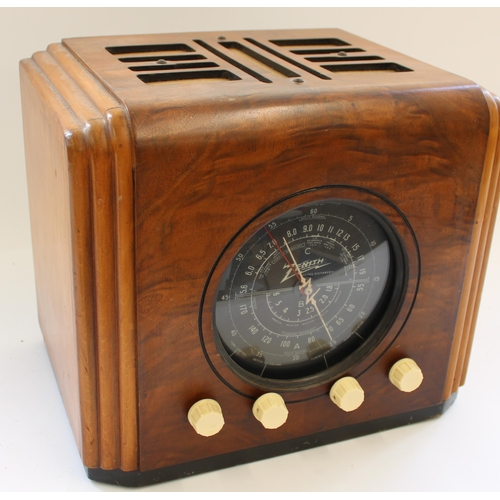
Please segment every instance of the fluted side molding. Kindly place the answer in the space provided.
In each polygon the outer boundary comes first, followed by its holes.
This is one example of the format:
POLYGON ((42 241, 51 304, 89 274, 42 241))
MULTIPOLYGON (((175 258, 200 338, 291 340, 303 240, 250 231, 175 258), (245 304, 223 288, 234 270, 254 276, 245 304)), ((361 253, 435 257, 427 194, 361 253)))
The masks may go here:
POLYGON ((466 273, 454 336, 450 362, 443 400, 448 399, 465 381, 479 307, 496 217, 496 210, 498 202, 500 181, 500 154, 498 146, 500 138, 499 107, 500 99, 483 88, 484 95, 490 112, 490 134, 486 153, 482 180, 475 220, 466 273))
MULTIPOLYGON (((42 330, 57 376, 62 357, 79 372, 70 385, 65 384, 63 374, 58 375, 58 381, 85 467, 108 469, 136 470, 138 462, 137 399, 134 255, 133 189, 132 174, 134 160, 129 122, 125 109, 63 45, 55 44, 21 63, 21 78, 23 82, 23 102, 25 113, 31 115, 28 123, 52 121, 58 129, 51 137, 58 137, 59 145, 38 138, 35 130, 25 130, 27 150, 62 148, 55 167, 67 172, 66 183, 57 183, 48 173, 36 189, 42 192, 58 191, 58 196, 67 200, 69 219, 64 229, 59 228, 61 221, 53 221, 55 235, 62 231, 69 242, 65 257, 71 262, 74 272, 64 295, 60 295, 61 283, 54 283, 52 291, 46 295, 60 296, 60 307, 70 312, 64 323, 55 314, 49 325, 42 324, 42 330), (62 351, 55 346, 63 336, 74 348, 72 353, 62 351)), ((29 176, 34 183, 37 170, 51 171, 54 167, 54 155, 49 151, 38 158, 27 159, 29 176)), ((34 201, 31 210, 33 225, 45 226, 51 216, 44 207, 45 203, 34 201)), ((36 268, 36 273, 43 273, 41 261, 36 268)), ((40 241, 38 248, 52 243, 40 241)))

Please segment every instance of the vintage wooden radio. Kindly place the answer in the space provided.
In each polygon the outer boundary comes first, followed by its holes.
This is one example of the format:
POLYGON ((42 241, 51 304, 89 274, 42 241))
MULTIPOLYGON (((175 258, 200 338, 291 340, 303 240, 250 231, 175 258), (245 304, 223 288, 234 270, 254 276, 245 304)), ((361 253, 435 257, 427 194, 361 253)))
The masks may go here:
POLYGON ((465 377, 498 199, 499 100, 478 85, 345 32, 331 29, 127 36, 67 39, 20 63, 27 166, 40 324, 85 468, 92 479, 126 485, 147 484, 282 454, 434 417, 448 409, 465 377))

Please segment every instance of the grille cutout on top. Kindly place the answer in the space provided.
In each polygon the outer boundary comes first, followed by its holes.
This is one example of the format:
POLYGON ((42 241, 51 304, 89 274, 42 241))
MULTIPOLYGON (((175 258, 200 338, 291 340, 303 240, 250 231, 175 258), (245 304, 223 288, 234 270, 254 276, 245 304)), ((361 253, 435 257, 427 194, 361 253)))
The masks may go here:
POLYGON ((259 73, 225 54, 210 45, 202 40, 195 40, 196 43, 213 54, 225 61, 241 70, 260 81, 266 83, 272 83, 272 81, 259 73))
POLYGON ((367 52, 363 49, 359 48, 330 48, 326 49, 320 48, 322 49, 306 49, 290 50, 291 53, 299 55, 304 55, 327 54, 343 52, 345 53, 358 52, 367 52))
MULTIPOLYGON (((153 71, 167 71, 183 69, 195 69, 200 68, 219 67, 216 63, 208 61, 204 62, 178 63, 169 65, 160 62, 156 65, 138 66, 129 67, 129 69, 136 72, 153 71)), ((162 59, 158 60, 162 62, 162 59)))
POLYGON ((410 69, 395 63, 389 62, 384 63, 356 64, 332 65, 323 65, 322 68, 332 72, 344 72, 367 71, 384 71, 399 72, 403 72, 414 71, 410 69))
POLYGON ((177 44, 158 44, 142 45, 124 46, 106 47, 107 51, 114 55, 120 54, 135 53, 160 52, 169 52, 173 51, 188 52, 196 52, 192 48, 185 44, 181 43, 177 44))
POLYGON ((323 38, 319 39, 293 39, 275 40, 271 40, 272 43, 281 47, 294 46, 319 46, 323 45, 340 46, 349 46, 350 44, 339 39, 335 38, 323 38))
POLYGON ((163 54, 161 55, 149 56, 127 57, 123 58, 119 58, 120 62, 132 63, 137 62, 145 62, 162 60, 169 61, 181 61, 202 60, 207 58, 199 54, 193 54, 171 55, 167 55, 163 54))
POLYGON ((268 58, 258 53, 245 45, 238 42, 220 42, 220 44, 227 48, 238 52, 260 63, 275 72, 281 75, 289 78, 301 76, 299 74, 268 58))
POLYGON ((383 60, 383 58, 379 56, 371 56, 373 55, 365 56, 357 56, 345 57, 349 54, 345 53, 345 55, 314 57, 307 57, 306 59, 311 62, 319 62, 317 63, 326 62, 336 62, 357 61, 379 60, 383 60))
POLYGON ((321 79, 330 80, 331 78, 321 73, 294 59, 289 57, 282 53, 261 43, 256 40, 249 38, 245 38, 246 41, 262 49, 303 70, 321 79))
POLYGON ((182 73, 162 73, 138 75, 139 79, 146 83, 153 83, 173 81, 186 80, 211 79, 240 80, 242 79, 234 74, 226 70, 211 70, 209 71, 186 72, 182 73))
POLYGON ((192 44, 182 43, 116 46, 105 48, 109 53, 116 56, 144 83, 160 83, 177 82, 185 80, 200 80, 215 79, 229 81, 237 81, 243 78, 228 68, 230 66, 262 83, 272 83, 277 78, 299 78, 307 74, 322 80, 332 80, 333 74, 345 72, 407 72, 413 70, 394 62, 389 62, 379 55, 367 53, 365 49, 358 47, 352 47, 349 43, 337 38, 315 38, 272 40, 264 42, 251 38, 245 38, 241 41, 233 41, 221 38, 212 43, 198 39, 192 40, 192 44))

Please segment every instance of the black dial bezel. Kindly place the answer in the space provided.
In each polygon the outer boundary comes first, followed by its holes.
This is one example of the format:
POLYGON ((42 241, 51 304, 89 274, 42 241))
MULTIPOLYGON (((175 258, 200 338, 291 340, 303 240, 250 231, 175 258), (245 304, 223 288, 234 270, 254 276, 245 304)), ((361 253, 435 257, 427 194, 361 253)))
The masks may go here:
POLYGON ((378 350, 379 345, 387 343, 387 336, 393 339, 397 334, 404 319, 399 317, 403 308, 403 314, 407 314, 408 306, 408 283, 412 281, 410 293, 412 298, 416 286, 414 268, 418 257, 414 236, 403 214, 387 200, 372 192, 361 188, 350 186, 326 186, 300 192, 279 200, 259 213, 240 229, 222 251, 210 275, 205 291, 200 312, 200 333, 206 356, 215 372, 230 386, 240 392, 243 386, 235 381, 213 356, 214 350, 232 374, 246 385, 261 389, 281 391, 299 391, 317 387, 361 366, 371 353, 378 350), (239 248, 260 228, 280 214, 286 212, 291 208, 327 199, 358 203, 381 225, 390 242, 394 273, 392 286, 385 289, 390 295, 387 308, 368 340, 360 347, 333 366, 318 373, 302 377, 286 379, 268 379, 254 375, 232 360, 213 325, 213 317, 214 291, 227 265, 231 262, 239 248), (411 249, 411 259, 406 249, 410 243, 411 249), (401 237, 401 228, 405 234, 401 237))

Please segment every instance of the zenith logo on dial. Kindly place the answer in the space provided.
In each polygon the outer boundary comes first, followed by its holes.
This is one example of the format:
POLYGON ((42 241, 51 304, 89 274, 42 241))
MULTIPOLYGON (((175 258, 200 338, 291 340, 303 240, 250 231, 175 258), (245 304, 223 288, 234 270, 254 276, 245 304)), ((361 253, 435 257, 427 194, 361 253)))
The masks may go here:
MULTIPOLYGON (((325 258, 319 258, 321 259, 316 259, 305 261, 297 265, 299 269, 302 273, 305 273, 312 270, 316 270, 330 264, 330 262, 325 262, 325 258)), ((294 276, 294 270, 286 263, 283 268, 288 270, 281 282, 282 283, 294 276)))

